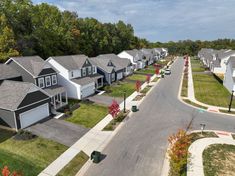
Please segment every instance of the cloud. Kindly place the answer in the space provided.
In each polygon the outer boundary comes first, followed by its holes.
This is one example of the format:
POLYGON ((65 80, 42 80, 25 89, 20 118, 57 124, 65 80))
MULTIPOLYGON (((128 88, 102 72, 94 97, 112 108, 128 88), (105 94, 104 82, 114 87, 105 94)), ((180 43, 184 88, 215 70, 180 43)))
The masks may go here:
POLYGON ((57 6, 61 9, 76 11, 80 17, 93 17, 103 22, 117 22, 118 20, 122 20, 133 25, 135 32, 139 37, 146 38, 151 41, 164 41, 188 39, 194 39, 211 40, 219 38, 235 38, 235 34, 233 30, 235 27, 235 12, 233 8, 235 5, 235 0, 155 0, 79 0, 33 0, 34 3, 48 2, 49 3, 57 6))

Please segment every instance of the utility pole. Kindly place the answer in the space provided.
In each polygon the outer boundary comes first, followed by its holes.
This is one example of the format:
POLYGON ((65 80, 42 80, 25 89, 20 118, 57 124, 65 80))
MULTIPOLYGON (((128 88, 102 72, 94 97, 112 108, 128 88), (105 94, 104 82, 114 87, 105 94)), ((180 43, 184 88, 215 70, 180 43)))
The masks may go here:
POLYGON ((124 113, 126 113, 126 91, 124 91, 124 113))
POLYGON ((230 101, 229 105, 228 112, 231 112, 231 108, 233 99, 233 96, 234 90, 232 90, 230 101))

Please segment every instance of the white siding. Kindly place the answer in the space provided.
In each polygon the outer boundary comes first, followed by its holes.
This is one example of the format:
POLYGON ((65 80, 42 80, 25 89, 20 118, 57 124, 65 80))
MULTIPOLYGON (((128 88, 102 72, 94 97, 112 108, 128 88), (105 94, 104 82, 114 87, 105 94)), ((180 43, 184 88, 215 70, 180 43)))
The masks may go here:
POLYGON ((234 90, 234 84, 232 76, 232 71, 230 65, 227 65, 227 67, 224 77, 223 85, 227 88, 227 90, 231 93, 232 90, 234 90))
POLYGON ((69 79, 77 78, 81 77, 81 69, 76 69, 78 70, 73 70, 69 72, 69 79), (72 76, 72 74, 73 74, 73 75, 72 76))
POLYGON ((58 71, 60 75, 67 79, 69 79, 69 74, 67 69, 66 69, 61 65, 53 59, 49 58, 48 61, 52 66, 54 68, 58 71))
POLYGON ((126 52, 124 51, 119 54, 117 55, 121 58, 126 58, 130 60, 132 64, 135 63, 134 60, 133 56, 130 55, 126 52))

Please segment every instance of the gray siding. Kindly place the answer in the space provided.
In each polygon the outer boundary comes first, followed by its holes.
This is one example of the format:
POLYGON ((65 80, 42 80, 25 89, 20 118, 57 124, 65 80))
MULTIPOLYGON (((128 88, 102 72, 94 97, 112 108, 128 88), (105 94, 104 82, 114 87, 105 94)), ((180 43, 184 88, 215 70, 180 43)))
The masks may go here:
MULTIPOLYGON (((19 115, 22 113, 30 110, 46 103, 48 103, 49 104, 49 108, 50 108, 50 98, 49 98, 45 100, 37 103, 30 106, 28 106, 19 110, 15 111, 17 124, 19 130, 21 128, 20 124, 20 120, 19 115)), ((51 110, 48 111, 51 112, 51 110)))
POLYGON ((104 78, 103 81, 104 79, 104 83, 109 84, 113 83, 111 81, 111 74, 110 74, 106 72, 105 72, 97 67, 97 72, 105 77, 104 78))
POLYGON ((35 84, 35 81, 32 75, 30 74, 17 64, 13 61, 12 61, 7 65, 9 65, 16 70, 22 75, 22 78, 24 82, 30 82, 35 84))
POLYGON ((15 125, 14 112, 2 109, 0 109, 0 120, 4 121, 7 127, 16 128, 15 125))

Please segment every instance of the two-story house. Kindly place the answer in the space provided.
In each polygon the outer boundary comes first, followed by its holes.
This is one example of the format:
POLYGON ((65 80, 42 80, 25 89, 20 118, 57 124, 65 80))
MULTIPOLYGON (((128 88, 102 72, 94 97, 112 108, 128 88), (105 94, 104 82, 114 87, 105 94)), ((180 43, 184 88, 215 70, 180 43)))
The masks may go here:
POLYGON ((121 58, 114 54, 104 54, 96 57, 90 58, 89 59, 91 62, 92 63, 97 66, 97 72, 104 76, 104 82, 107 84, 113 84, 111 83, 124 78, 124 77, 129 75, 133 73, 132 66, 132 64, 129 59, 127 59, 121 58))
POLYGON ((144 48, 140 50, 143 54, 144 56, 145 63, 146 65, 150 65, 154 63, 156 59, 154 56, 154 52, 153 49, 148 49, 144 48))
POLYGON ((68 93, 68 97, 78 99, 83 99, 95 93, 95 91, 99 88, 103 87, 103 76, 97 73, 97 67, 94 65, 89 61, 87 56, 83 55, 72 55, 68 56, 58 56, 48 57, 47 62, 51 64, 55 70, 56 69, 59 73, 58 74, 58 82, 65 87, 68 93))
POLYGON ((145 64, 143 53, 136 49, 132 49, 134 50, 127 50, 123 51, 117 55, 121 58, 126 58, 130 60, 133 66, 134 71, 135 70, 139 69, 143 69, 146 65, 145 64))
POLYGON ((56 70, 48 63, 44 61, 41 57, 37 56, 28 56, 26 57, 13 57, 9 59, 6 63, 8 65, 19 72, 22 76, 22 80, 25 82, 29 82, 34 84, 45 91, 50 97, 51 99, 51 104, 53 109, 56 110, 68 104, 67 93, 64 87, 58 84, 58 77, 57 79, 58 74, 56 70))

